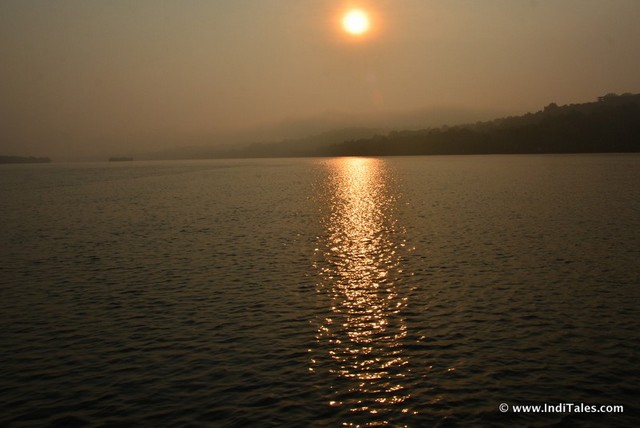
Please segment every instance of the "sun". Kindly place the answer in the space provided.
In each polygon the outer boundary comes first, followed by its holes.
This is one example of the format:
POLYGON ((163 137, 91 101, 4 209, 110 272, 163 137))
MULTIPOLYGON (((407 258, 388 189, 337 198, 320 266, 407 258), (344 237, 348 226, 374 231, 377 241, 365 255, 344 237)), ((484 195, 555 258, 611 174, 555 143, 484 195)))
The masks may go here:
POLYGON ((355 36, 359 36, 365 34, 369 30, 370 26, 370 20, 368 14, 364 11, 360 9, 353 9, 345 13, 342 20, 343 29, 348 33, 355 36))

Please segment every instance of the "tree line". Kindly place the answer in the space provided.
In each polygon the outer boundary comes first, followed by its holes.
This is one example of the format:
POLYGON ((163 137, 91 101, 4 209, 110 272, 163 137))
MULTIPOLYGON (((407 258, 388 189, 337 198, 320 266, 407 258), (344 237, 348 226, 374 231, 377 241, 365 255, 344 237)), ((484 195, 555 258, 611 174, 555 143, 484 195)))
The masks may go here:
POLYGON ((551 103, 544 110, 534 113, 473 124, 413 131, 397 131, 369 138, 347 141, 326 147, 323 154, 329 156, 441 155, 464 154, 510 154, 640 152, 640 94, 608 94, 595 102, 561 106, 551 103))

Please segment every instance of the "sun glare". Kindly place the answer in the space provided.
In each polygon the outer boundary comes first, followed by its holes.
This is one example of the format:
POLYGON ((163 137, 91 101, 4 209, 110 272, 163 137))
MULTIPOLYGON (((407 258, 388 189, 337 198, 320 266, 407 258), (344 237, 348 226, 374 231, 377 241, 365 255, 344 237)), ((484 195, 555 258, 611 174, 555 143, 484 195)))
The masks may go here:
POLYGON ((343 16, 342 23, 344 30, 349 33, 356 36, 362 35, 368 31, 370 26, 370 22, 368 14, 362 10, 358 9, 352 9, 343 16))

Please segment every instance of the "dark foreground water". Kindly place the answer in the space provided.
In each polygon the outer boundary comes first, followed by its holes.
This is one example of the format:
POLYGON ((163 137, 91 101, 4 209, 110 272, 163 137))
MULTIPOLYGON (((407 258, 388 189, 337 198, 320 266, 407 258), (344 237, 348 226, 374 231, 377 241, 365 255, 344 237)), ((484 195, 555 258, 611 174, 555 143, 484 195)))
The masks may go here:
POLYGON ((57 165, 0 165, 0 426, 9 426, 573 426, 639 426, 640 420, 640 155, 599 156, 472 156, 448 157, 300 159, 57 165), (529 413, 499 412, 499 404, 624 405, 623 413, 529 413))

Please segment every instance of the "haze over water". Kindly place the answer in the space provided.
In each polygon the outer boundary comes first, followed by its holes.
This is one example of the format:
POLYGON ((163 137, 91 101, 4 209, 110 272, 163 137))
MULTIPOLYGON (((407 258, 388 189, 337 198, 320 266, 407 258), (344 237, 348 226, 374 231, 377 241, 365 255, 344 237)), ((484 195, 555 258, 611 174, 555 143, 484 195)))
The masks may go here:
POLYGON ((246 160, 105 164, 3 165, 0 169, 0 242, 0 315, 2 322, 0 357, 0 425, 33 425, 348 426, 546 426, 633 426, 638 423, 639 256, 640 240, 639 157, 635 155, 552 155, 246 160), (624 414, 501 414, 499 403, 513 404, 565 403, 624 404, 624 414))

